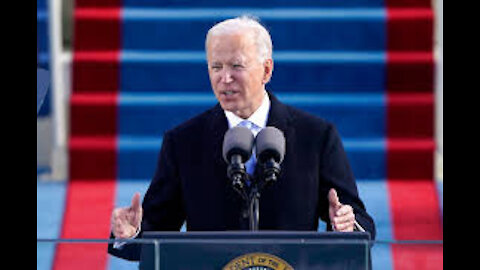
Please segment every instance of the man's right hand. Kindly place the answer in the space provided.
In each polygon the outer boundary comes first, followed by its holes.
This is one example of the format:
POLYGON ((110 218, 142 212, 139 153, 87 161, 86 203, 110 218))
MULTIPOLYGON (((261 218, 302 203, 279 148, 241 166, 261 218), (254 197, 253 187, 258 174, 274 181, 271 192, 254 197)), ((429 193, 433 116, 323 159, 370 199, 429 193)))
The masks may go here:
POLYGON ((140 204, 140 193, 136 192, 133 196, 131 206, 122 208, 117 208, 113 210, 111 220, 111 228, 112 232, 116 238, 126 239, 131 238, 136 234, 138 229, 139 229, 143 214, 143 210, 140 204))

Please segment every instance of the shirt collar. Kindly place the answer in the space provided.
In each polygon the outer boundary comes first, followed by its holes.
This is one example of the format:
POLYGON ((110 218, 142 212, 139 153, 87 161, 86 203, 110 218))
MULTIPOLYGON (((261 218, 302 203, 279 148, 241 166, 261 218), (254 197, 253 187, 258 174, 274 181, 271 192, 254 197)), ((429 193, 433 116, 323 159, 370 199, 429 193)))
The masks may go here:
MULTIPOLYGON (((265 128, 268 118, 268 114, 270 109, 270 105, 271 103, 268 95, 266 91, 265 91, 262 103, 258 109, 247 119, 246 120, 251 121, 253 123, 257 126, 261 128, 265 128)), ((224 111, 224 112, 228 121, 229 127, 230 128, 237 126, 240 122, 244 121, 245 119, 242 118, 229 111, 224 111)))

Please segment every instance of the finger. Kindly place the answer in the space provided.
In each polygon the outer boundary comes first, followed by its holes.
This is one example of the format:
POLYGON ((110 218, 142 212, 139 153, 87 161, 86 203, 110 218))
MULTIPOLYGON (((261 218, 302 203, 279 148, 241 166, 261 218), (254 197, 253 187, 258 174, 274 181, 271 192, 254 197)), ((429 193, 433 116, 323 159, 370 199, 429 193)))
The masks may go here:
POLYGON ((349 214, 343 216, 335 217, 333 221, 336 224, 350 223, 354 222, 355 218, 355 215, 353 213, 349 213, 349 214))
POLYGON ((328 198, 330 206, 336 207, 340 207, 341 205, 341 204, 338 197, 337 193, 335 189, 331 188, 328 194, 328 198))
POLYGON ((142 215, 143 211, 141 207, 139 211, 135 211, 131 210, 128 212, 126 216, 127 224, 136 228, 139 226, 142 219, 142 215))
POLYGON ((135 230, 133 227, 129 226, 130 227, 125 227, 119 228, 115 231, 114 235, 116 238, 125 239, 132 238, 135 234, 135 230))
POLYGON ((133 197, 132 199, 131 206, 130 208, 136 212, 140 211, 141 206, 140 205, 140 193, 138 192, 136 192, 133 197))
POLYGON ((131 221, 131 225, 132 225, 136 228, 138 227, 142 219, 143 211, 140 201, 140 193, 138 192, 136 193, 135 193, 132 199, 131 214, 130 216, 129 214, 129 220, 131 221))
POLYGON ((122 216, 123 214, 127 209, 128 208, 121 207, 117 207, 119 208, 115 208, 112 212, 112 217, 114 218, 118 218, 122 216))
POLYGON ((112 223, 112 227, 119 226, 126 226, 130 224, 129 219, 129 212, 131 212, 129 208, 118 208, 113 211, 111 223, 112 223))
POLYGON ((335 215, 338 216, 343 216, 348 214, 353 213, 353 208, 349 205, 343 205, 336 211, 335 215))
POLYGON ((130 226, 125 228, 124 229, 121 234, 120 233, 121 238, 132 238, 135 234, 136 229, 134 227, 130 226))
POLYGON ((112 221, 115 222, 119 222, 125 219, 126 219, 126 214, 128 213, 129 209, 130 208, 117 208, 113 211, 112 216, 112 221))
POLYGON ((130 214, 131 211, 127 208, 123 210, 125 211, 121 211, 117 216, 113 217, 112 222, 112 227, 115 228, 124 228, 130 226, 131 226, 131 218, 128 217, 132 214, 130 214))
POLYGON ((133 223, 136 229, 140 224, 143 216, 143 210, 140 206, 140 211, 136 212, 135 213, 133 219, 133 223))
POLYGON ((345 232, 349 232, 353 231, 354 227, 354 223, 352 222, 346 222, 348 223, 336 224, 335 223, 335 227, 334 225, 336 231, 345 232))
POLYGON ((111 222, 112 231, 118 224, 122 223, 121 222, 121 214, 122 210, 121 208, 117 208, 112 211, 111 222))
POLYGON ((116 223, 113 228, 113 230, 112 230, 114 235, 118 237, 123 231, 123 227, 125 227, 120 224, 121 223, 116 223))
POLYGON ((113 226, 112 231, 115 237, 118 238, 130 238, 136 231, 136 227, 131 224, 128 220, 126 216, 117 219, 113 226))
POLYGON ((120 222, 115 222, 117 223, 113 224, 112 228, 112 232, 116 238, 120 238, 123 233, 125 226, 120 222))

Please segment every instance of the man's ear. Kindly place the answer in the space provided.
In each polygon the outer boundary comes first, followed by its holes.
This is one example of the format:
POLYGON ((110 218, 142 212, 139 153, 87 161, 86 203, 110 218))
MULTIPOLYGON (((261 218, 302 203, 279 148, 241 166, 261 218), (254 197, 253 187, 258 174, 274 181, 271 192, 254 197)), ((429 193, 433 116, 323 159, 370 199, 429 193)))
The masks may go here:
POLYGON ((270 59, 265 60, 264 65, 264 74, 262 82, 265 84, 267 84, 270 80, 272 76, 273 70, 273 59, 270 58, 270 59))

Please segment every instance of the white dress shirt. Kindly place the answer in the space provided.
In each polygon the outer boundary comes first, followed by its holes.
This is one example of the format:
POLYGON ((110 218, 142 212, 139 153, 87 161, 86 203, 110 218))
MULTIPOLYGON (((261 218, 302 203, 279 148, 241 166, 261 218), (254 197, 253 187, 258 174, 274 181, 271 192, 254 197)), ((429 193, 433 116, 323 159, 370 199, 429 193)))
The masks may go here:
MULTIPOLYGON (((265 90, 262 102, 260 106, 248 119, 244 119, 239 117, 233 113, 229 111, 224 111, 227 118, 229 124, 229 128, 239 126, 243 126, 248 128, 253 134, 256 137, 261 130, 266 127, 266 125, 270 108, 270 100, 265 90)), ((252 151, 252 155, 249 160, 245 164, 246 170, 248 174, 253 175, 255 169, 256 159, 256 150, 254 145, 252 151)), ((248 179, 246 185, 250 185, 250 181, 248 179)))
POLYGON ((265 128, 267 123, 270 106, 270 100, 268 95, 265 90, 262 103, 260 106, 248 119, 244 119, 236 115, 232 112, 223 110, 228 121, 229 127, 230 128, 234 127, 240 124, 240 122, 247 120, 255 124, 258 128, 253 129, 252 132, 254 133, 255 137, 261 129, 265 128))

